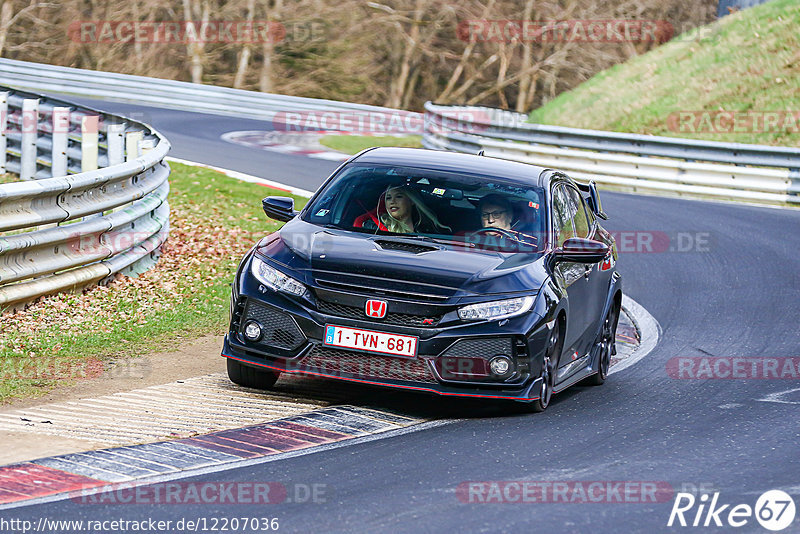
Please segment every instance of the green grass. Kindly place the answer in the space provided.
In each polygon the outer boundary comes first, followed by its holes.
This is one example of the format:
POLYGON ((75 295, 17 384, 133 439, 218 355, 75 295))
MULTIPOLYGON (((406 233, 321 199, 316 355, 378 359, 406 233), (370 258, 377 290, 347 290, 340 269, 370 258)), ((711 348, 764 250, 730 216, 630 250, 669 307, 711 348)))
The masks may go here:
POLYGON ((18 181, 16 175, 8 174, 0 174, 0 184, 9 183, 15 182, 18 181))
MULTIPOLYGON (((0 382, 0 401, 44 394, 62 381, 46 378, 21 378, 15 369, 28 369, 54 362, 60 369, 96 360, 105 367, 112 361, 172 348, 183 339, 189 340, 203 335, 224 333, 227 325, 231 283, 239 259, 259 238, 279 228, 279 223, 267 219, 262 210, 260 200, 269 194, 286 195, 281 192, 229 178, 215 171, 171 163, 170 190, 171 224, 169 247, 157 266, 136 279, 123 279, 107 287, 96 287, 83 294, 64 294, 48 297, 19 314, 6 314, 0 326, 0 366, 3 378, 0 382)), ((297 206, 303 206, 307 199, 295 197, 297 206)))
POLYGON ((367 148, 374 147, 403 147, 422 148, 421 136, 417 135, 411 135, 399 137, 391 136, 369 136, 347 135, 328 135, 321 138, 319 142, 323 145, 335 150, 349 154, 355 154, 367 148))
POLYGON ((738 112, 787 111, 800 112, 800 4, 795 0, 774 0, 767 3, 727 16, 689 36, 679 36, 671 42, 600 73, 570 92, 564 93, 531 114, 531 121, 546 124, 605 130, 722 141, 792 146, 800 146, 800 121, 795 129, 784 122, 766 132, 741 131, 708 133, 708 127, 698 133, 696 123, 680 123, 678 113, 700 111, 734 111, 738 112))

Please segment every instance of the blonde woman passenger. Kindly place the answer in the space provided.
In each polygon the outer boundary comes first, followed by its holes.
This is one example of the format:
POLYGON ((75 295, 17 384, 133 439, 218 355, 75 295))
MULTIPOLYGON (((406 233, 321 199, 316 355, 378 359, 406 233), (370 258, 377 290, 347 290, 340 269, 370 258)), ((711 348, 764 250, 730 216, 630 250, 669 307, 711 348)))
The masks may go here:
POLYGON ((389 187, 379 198, 377 209, 357 219, 355 226, 370 229, 378 229, 398 233, 420 233, 437 234, 450 233, 452 228, 441 223, 435 213, 426 205, 417 192, 406 186, 389 187))

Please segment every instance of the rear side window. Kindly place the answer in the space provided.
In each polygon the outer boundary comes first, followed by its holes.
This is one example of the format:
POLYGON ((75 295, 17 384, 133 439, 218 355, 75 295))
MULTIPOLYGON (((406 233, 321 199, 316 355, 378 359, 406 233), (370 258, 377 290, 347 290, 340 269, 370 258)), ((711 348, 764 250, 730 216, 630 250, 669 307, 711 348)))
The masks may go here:
POLYGON ((564 186, 564 188, 567 193, 570 206, 570 210, 573 214, 573 222, 576 237, 588 238, 590 231, 590 223, 586 213, 586 208, 582 198, 578 191, 572 187, 564 186))
POLYGON ((553 226, 555 234, 556 247, 560 247, 568 239, 574 236, 573 217, 573 213, 575 210, 562 185, 557 185, 553 191, 553 226))

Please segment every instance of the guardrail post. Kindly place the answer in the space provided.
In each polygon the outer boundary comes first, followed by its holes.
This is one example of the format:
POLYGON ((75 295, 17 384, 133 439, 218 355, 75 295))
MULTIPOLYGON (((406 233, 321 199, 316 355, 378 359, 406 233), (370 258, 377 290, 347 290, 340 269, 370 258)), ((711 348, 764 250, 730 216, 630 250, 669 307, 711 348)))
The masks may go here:
POLYGON ((108 165, 111 166, 122 164, 125 160, 125 152, 123 139, 125 134, 125 124, 109 124, 107 127, 106 138, 107 136, 107 145, 108 165))
POLYGON ((152 139, 144 139, 139 143, 141 153, 144 154, 155 148, 155 141, 152 139))
POLYGON ((8 108, 8 92, 0 92, 0 173, 5 173, 7 142, 7 130, 8 108))
POLYGON ((86 115, 81 118, 81 131, 82 135, 81 140, 81 173, 98 169, 98 145, 99 117, 95 115, 86 115))
POLYGON ((791 168, 789 174, 789 178, 791 181, 788 188, 787 192, 788 196, 788 202, 795 204, 800 203, 800 169, 796 168, 791 168))
POLYGON ((126 139, 126 161, 130 161, 141 156, 141 149, 140 144, 143 139, 143 131, 127 132, 126 139))
POLYGON ((67 176, 68 172, 68 160, 67 155, 70 108, 66 107, 54 107, 52 113, 52 128, 51 177, 58 177, 67 176))
POLYGON ((30 180, 35 179, 36 175, 37 146, 38 112, 39 99, 23 99, 22 114, 20 122, 21 134, 20 180, 30 180))

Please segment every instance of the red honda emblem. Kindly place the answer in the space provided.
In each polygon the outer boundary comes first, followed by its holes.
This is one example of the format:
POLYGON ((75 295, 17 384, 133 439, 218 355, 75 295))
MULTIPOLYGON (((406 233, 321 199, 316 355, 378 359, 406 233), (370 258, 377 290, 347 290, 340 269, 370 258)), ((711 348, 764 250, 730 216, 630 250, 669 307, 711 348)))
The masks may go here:
POLYGON ((373 300, 371 299, 366 301, 365 312, 368 317, 377 318, 384 318, 386 314, 387 308, 387 302, 380 300, 373 300))

